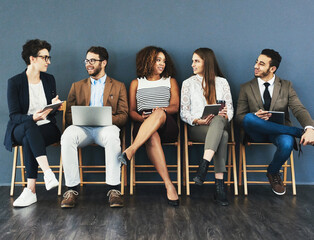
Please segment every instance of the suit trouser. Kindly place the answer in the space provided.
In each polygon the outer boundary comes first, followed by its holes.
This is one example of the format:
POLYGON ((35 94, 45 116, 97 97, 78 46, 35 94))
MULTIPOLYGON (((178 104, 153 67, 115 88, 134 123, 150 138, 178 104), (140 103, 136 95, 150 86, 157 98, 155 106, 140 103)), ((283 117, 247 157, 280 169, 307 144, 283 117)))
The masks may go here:
POLYGON ((225 165, 227 157, 228 130, 226 130, 228 123, 226 119, 220 116, 215 116, 211 121, 210 125, 193 126, 189 126, 188 131, 189 129, 189 139, 193 141, 204 142, 205 140, 204 151, 209 149, 214 151, 215 153, 213 158, 214 162, 214 169, 215 173, 219 173, 226 172, 226 168, 225 165))
POLYGON ((20 124, 14 128, 13 135, 15 142, 23 146, 23 151, 24 155, 26 172, 27 178, 37 179, 38 167, 38 163, 36 159, 37 157, 46 155, 46 147, 60 140, 61 133, 57 126, 53 123, 50 123, 38 126, 33 120, 30 120, 20 124))
POLYGON ((258 117, 254 113, 246 114, 243 120, 243 127, 245 131, 254 142, 270 142, 274 144, 277 148, 272 161, 268 167, 268 172, 272 174, 279 172, 282 166, 286 161, 289 157, 293 148, 295 141, 294 137, 300 138, 303 133, 303 129, 295 127, 287 126, 279 124, 264 120, 258 117))
POLYGON ((81 148, 91 144, 95 143, 105 148, 106 176, 106 183, 109 185, 116 185, 120 184, 120 162, 117 158, 121 151, 119 134, 120 130, 116 125, 101 127, 86 127, 70 125, 64 132, 61 138, 61 151, 63 162, 65 181, 66 186, 71 187, 77 186, 80 182, 79 168, 78 161, 78 156, 77 147, 81 148))

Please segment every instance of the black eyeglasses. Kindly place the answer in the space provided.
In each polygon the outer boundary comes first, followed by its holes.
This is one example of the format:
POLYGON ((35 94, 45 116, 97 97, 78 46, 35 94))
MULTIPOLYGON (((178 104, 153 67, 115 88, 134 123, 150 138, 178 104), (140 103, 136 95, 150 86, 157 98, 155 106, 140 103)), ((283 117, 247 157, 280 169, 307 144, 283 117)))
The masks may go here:
POLYGON ((45 62, 51 61, 51 56, 50 56, 44 55, 46 56, 36 56, 42 58, 44 61, 45 59, 45 62))
POLYGON ((93 59, 94 58, 90 59, 85 59, 84 61, 85 65, 89 63, 92 65, 94 65, 96 61, 103 62, 101 61, 105 61, 103 60, 99 59, 101 60, 93 59))

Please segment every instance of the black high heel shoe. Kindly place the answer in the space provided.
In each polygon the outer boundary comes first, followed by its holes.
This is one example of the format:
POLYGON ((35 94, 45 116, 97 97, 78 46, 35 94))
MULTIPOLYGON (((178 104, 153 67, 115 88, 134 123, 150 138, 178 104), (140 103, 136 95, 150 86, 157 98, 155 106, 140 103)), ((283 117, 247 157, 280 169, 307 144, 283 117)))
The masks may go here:
POLYGON ((167 196, 168 204, 171 206, 175 206, 173 207, 179 206, 179 199, 175 200, 170 200, 167 196))
POLYGON ((126 153, 124 152, 119 154, 118 159, 122 164, 127 165, 127 162, 130 161, 127 157, 126 153))

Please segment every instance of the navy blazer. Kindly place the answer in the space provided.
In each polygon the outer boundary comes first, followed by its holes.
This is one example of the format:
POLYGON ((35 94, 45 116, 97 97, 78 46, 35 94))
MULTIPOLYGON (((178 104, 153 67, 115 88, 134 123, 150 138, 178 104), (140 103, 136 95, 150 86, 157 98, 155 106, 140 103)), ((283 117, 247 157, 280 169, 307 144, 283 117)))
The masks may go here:
MULTIPOLYGON (((26 121, 33 120, 33 115, 27 115, 29 107, 29 92, 28 81, 25 70, 21 73, 13 77, 8 80, 7 95, 7 99, 9 111, 9 115, 10 119, 8 123, 4 141, 4 144, 7 150, 12 151, 12 145, 14 144, 13 133, 14 128, 18 125, 26 121)), ((53 76, 49 74, 41 72, 40 75, 45 93, 47 104, 51 104, 51 100, 56 96, 56 85, 55 80, 53 76)), ((56 114, 49 114, 47 119, 54 123, 56 122, 54 115, 56 114)))

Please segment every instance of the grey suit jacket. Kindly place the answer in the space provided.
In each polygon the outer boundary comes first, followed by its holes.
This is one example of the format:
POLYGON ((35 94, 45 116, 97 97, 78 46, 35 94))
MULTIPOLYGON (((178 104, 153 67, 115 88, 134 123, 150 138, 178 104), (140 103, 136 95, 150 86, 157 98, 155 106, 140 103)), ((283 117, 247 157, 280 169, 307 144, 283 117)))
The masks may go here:
MULTIPOLYGON (((280 111, 285 112, 285 125, 292 126, 289 115, 289 109, 290 109, 301 125, 303 127, 310 125, 310 126, 314 126, 314 122, 309 113, 303 105, 299 99, 290 81, 280 79, 278 76, 275 77, 273 93, 271 102, 270 111, 280 111)), ((242 85, 241 84, 241 88, 238 100, 237 107, 236 119, 237 123, 242 124, 243 117, 248 113, 255 113, 260 109, 264 109, 262 100, 258 84, 257 78, 255 78, 250 81, 242 85)))

